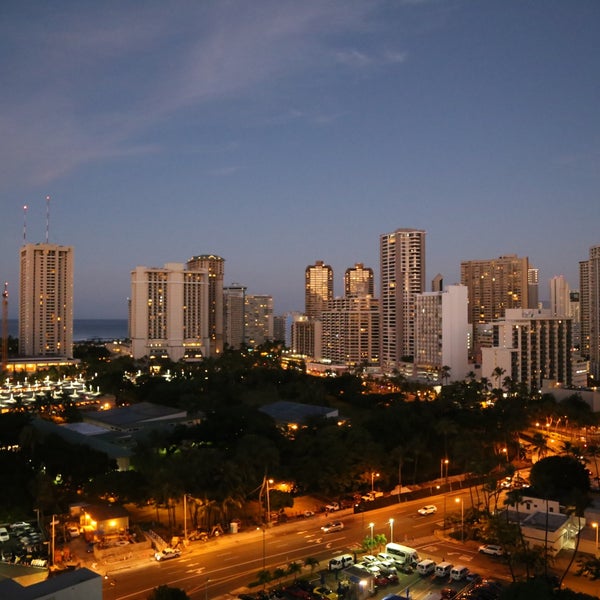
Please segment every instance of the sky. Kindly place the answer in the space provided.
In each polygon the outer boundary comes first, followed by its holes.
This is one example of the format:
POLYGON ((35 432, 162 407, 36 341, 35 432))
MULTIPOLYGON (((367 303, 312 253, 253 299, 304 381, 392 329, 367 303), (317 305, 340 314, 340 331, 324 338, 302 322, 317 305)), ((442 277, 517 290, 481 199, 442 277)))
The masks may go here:
POLYGON ((242 283, 250 294, 272 294, 276 314, 304 309, 304 269, 319 259, 334 267, 335 295, 343 295, 343 271, 360 261, 375 270, 378 291, 379 235, 406 227, 426 230, 426 281, 441 273, 446 284, 460 283, 460 262, 517 253, 539 269, 541 299, 549 298, 548 279, 561 274, 578 289, 578 264, 600 240, 600 3, 596 0, 343 0, 65 1, 4 0, 0 6, 0 279, 9 285, 9 317, 18 317, 19 250, 23 243, 50 242, 75 247, 75 318, 126 318, 131 272, 138 265, 159 267, 200 254, 218 254, 225 259, 225 284, 242 283))

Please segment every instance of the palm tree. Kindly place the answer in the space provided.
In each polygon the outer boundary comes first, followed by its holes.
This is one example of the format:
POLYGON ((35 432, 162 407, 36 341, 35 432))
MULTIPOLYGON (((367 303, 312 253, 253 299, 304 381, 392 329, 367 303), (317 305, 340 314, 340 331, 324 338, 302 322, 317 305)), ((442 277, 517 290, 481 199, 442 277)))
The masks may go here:
POLYGON ((302 570, 302 566, 299 562, 293 561, 288 564, 287 569, 287 573, 291 575, 294 575, 294 580, 296 580, 297 576, 301 571, 302 570))
POLYGON ((314 557, 307 557, 304 561, 304 566, 306 567, 310 567, 311 575, 314 573, 315 568, 319 565, 319 561, 314 557))
POLYGON ((496 380, 496 386, 499 391, 501 388, 501 383, 500 383, 502 376, 505 374, 506 370, 499 366, 496 366, 492 374, 496 380))
POLYGON ((532 444, 534 448, 537 452, 538 461, 545 456, 548 450, 547 438, 539 432, 535 432, 532 438, 532 444))
POLYGON ((257 574, 257 579, 259 583, 263 586, 263 591, 266 585, 266 584, 270 582, 272 578, 271 572, 267 569, 261 569, 257 574))
POLYGON ((450 367, 446 365, 442 366, 440 370, 440 375, 442 380, 446 385, 448 382, 448 380, 450 376, 451 367, 450 367))

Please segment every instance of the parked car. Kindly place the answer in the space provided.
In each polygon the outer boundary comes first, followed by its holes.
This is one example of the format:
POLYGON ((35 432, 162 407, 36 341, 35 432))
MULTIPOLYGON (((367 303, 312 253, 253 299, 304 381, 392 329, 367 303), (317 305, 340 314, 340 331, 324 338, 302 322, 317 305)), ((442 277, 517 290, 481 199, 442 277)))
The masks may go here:
POLYGON ((503 550, 501 546, 493 544, 486 544, 479 546, 478 551, 484 554, 498 556, 503 556, 503 550))
POLYGON ((315 515, 314 511, 309 510, 305 510, 303 513, 303 517, 305 518, 309 518, 314 516, 315 515))
POLYGON ((325 507, 326 511, 330 512, 334 512, 340 510, 340 506, 338 502, 329 502, 325 507))
POLYGON ((329 588, 325 586, 318 586, 313 589, 313 593, 319 596, 328 600, 338 600, 338 594, 329 588))
POLYGON ((9 535, 7 530, 6 527, 0 527, 0 542, 4 542, 8 541, 10 536, 9 535))
POLYGON ((428 515, 433 514, 437 512, 437 507, 434 505, 426 505, 426 506, 419 508, 417 512, 421 515, 428 515))
POLYGON ((343 530, 344 526, 344 524, 340 521, 332 521, 334 522, 329 522, 322 526, 321 529, 324 533, 330 533, 343 530))
POLYGON ((69 526, 67 529, 67 531, 69 535, 71 538, 78 537, 79 537, 80 533, 79 528, 75 526, 69 526))
POLYGON ((176 558, 180 556, 180 551, 172 548, 167 547, 161 551, 155 553, 155 559, 158 561, 162 561, 171 559, 176 558))

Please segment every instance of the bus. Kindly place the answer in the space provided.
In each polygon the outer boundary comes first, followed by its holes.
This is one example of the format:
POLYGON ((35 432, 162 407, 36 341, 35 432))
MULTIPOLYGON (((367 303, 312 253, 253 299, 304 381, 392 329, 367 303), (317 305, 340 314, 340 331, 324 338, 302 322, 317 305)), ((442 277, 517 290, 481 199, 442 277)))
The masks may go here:
POLYGON ((417 564, 419 561, 419 556, 416 549, 399 544, 391 542, 386 544, 386 553, 394 557, 394 560, 400 564, 413 565, 417 564))

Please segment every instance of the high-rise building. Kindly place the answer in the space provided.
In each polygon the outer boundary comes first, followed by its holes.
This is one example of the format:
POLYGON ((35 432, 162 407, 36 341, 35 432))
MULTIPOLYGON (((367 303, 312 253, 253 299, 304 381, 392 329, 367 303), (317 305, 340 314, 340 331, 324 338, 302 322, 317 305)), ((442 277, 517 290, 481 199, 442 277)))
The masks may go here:
POLYGON ((368 295, 362 296, 357 295, 340 298, 336 298, 329 303, 329 308, 322 313, 322 358, 330 360, 335 364, 357 366, 361 365, 370 366, 378 365, 379 359, 379 301, 368 295))
POLYGON ((223 321, 224 327, 224 342, 226 346, 235 349, 239 349, 244 342, 245 334, 244 328, 245 324, 244 311, 245 313, 245 297, 246 287, 239 284, 233 283, 232 285, 223 288, 223 295, 224 317, 223 321))
POLYGON ((568 284, 563 275, 559 275, 550 279, 550 311, 553 316, 571 316, 570 311, 570 289, 568 284))
POLYGON ((73 357, 73 290, 74 270, 73 247, 44 243, 38 244, 25 244, 20 250, 20 291, 19 314, 19 350, 21 355, 29 357, 73 357))
POLYGON ((297 314, 293 314, 291 326, 291 347, 292 353, 308 357, 317 360, 321 360, 322 336, 322 322, 318 319, 310 319, 305 315, 297 314))
POLYGON ((223 293, 224 267, 225 259, 216 255, 208 254, 195 256, 191 258, 187 261, 187 269, 192 270, 207 269, 209 280, 208 292, 209 304, 209 334, 211 342, 210 347, 211 356, 219 355, 223 350, 223 293))
POLYGON ((273 339, 273 300, 272 296, 266 295, 246 295, 245 300, 245 342, 248 347, 255 347, 273 339))
POLYGON ((471 260, 461 262, 461 283, 468 287, 469 309, 469 323, 473 326, 474 334, 474 344, 473 355, 479 361, 482 339, 478 332, 477 324, 486 324, 504 317, 506 309, 515 308, 529 308, 529 263, 527 257, 522 257, 512 254, 489 260, 471 260))
POLYGON ((380 275, 381 345, 380 356, 381 366, 384 372, 389 372, 395 369, 404 357, 414 357, 415 295, 425 292, 425 231, 405 228, 380 236, 380 275))
POLYGON ((588 261, 580 261, 580 302, 581 320, 582 354, 589 355, 590 363, 590 374, 597 382, 600 377, 600 245, 590 248, 588 261))
POLYGON ((210 353, 209 322, 209 276, 206 269, 184 269, 183 263, 167 263, 164 268, 151 268, 139 266, 132 271, 131 278, 130 327, 133 357, 137 359, 147 356, 168 357, 173 361, 198 359, 210 353))
POLYGON ((524 383, 530 391, 541 390, 544 380, 551 380, 568 387, 572 385, 573 376, 571 326, 571 319, 567 317, 552 316, 549 309, 506 309, 504 318, 493 324, 494 343, 492 347, 482 349, 482 362, 481 375, 493 382, 498 377, 494 385, 502 388, 503 379, 508 377, 515 383, 524 383))
POLYGON ((374 280, 373 269, 369 267, 364 267, 363 263, 356 263, 353 267, 346 269, 344 277, 344 292, 346 297, 356 296, 361 297, 369 296, 374 297, 374 280))
POLYGON ((417 371, 429 374, 436 374, 438 379, 443 376, 443 367, 449 367, 451 380, 463 380, 469 371, 468 360, 468 345, 470 328, 467 316, 468 310, 467 287, 460 285, 449 285, 445 291, 416 294, 415 353, 414 363, 417 371))
POLYGON ((273 336, 273 341, 280 342, 287 346, 286 339, 287 338, 286 331, 287 319, 287 315, 274 315, 273 336))
POLYGON ((328 303, 333 299, 333 271, 330 265, 325 265, 323 261, 316 261, 315 265, 307 266, 305 272, 305 313, 308 318, 319 318, 323 310, 327 308, 328 303))
POLYGON ((527 276, 528 278, 528 307, 530 308, 537 309, 539 304, 539 269, 533 267, 529 267, 527 276))

